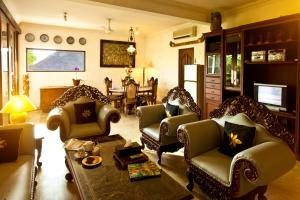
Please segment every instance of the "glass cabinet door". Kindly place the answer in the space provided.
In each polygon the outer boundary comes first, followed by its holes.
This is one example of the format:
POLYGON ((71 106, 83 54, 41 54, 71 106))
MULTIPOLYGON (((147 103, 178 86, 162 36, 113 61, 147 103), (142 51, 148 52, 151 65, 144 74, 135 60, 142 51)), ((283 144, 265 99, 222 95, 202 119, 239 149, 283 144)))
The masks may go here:
POLYGON ((226 55, 225 59, 225 68, 226 66, 225 75, 225 89, 226 87, 235 88, 240 88, 240 79, 241 59, 241 39, 239 34, 234 34, 226 36, 225 41, 225 51, 226 55))
POLYGON ((210 75, 220 75, 220 63, 221 65, 220 58, 220 54, 218 53, 210 53, 209 55, 208 53, 207 62, 207 74, 210 75))

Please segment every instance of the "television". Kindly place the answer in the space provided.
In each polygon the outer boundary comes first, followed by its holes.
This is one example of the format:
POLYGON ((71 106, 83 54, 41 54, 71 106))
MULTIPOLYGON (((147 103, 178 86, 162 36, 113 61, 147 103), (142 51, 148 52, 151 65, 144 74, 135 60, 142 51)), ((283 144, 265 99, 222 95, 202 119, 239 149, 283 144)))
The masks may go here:
POLYGON ((278 85, 270 84, 254 83, 254 99, 259 102, 265 104, 269 109, 279 111, 287 111, 287 85, 278 85))

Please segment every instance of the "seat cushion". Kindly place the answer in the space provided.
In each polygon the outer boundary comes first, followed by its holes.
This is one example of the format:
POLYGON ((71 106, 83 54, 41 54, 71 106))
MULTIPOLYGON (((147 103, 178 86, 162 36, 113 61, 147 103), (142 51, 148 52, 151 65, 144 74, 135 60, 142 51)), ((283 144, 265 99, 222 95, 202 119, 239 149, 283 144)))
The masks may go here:
POLYGON ((31 189, 33 187, 32 182, 32 174, 34 167, 34 156, 30 155, 20 155, 16 161, 7 163, 1 163, 0 166, 0 198, 3 199, 11 200, 24 199, 30 199, 31 189))
POLYGON ((79 138, 93 136, 97 135, 101 135, 102 134, 104 130, 103 130, 99 127, 98 123, 86 123, 84 124, 72 124, 70 128, 70 132, 68 136, 67 135, 67 139, 72 138, 79 138))
POLYGON ((142 132, 146 134, 152 138, 158 141, 159 141, 159 137, 160 129, 159 130, 160 126, 160 123, 156 123, 154 124, 153 124, 142 129, 142 132))
POLYGON ((219 152, 217 147, 216 148, 212 150, 192 158, 191 163, 205 172, 210 176, 212 177, 226 186, 230 186, 230 178, 229 180, 230 169, 232 158, 219 152))
POLYGON ((0 130, 0 163, 5 162, 9 162, 14 161, 18 158, 19 150, 19 145, 20 135, 22 131, 22 128, 18 128, 16 129, 0 130))

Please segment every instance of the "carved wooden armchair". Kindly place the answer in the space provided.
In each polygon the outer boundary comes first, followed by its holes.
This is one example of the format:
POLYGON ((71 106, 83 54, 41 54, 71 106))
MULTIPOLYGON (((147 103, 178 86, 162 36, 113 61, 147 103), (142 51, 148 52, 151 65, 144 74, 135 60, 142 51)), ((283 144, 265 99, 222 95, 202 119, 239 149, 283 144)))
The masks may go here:
POLYGON ((146 106, 141 106, 137 108, 137 115, 139 118, 139 128, 142 134, 141 139, 140 137, 143 147, 146 144, 148 148, 157 151, 158 159, 158 163, 161 164, 161 157, 163 152, 174 152, 183 147, 183 144, 178 141, 176 133, 178 126, 182 124, 199 120, 201 117, 201 111, 200 109, 193 100, 190 94, 184 89, 179 87, 175 87, 168 92, 167 96, 162 99, 163 104, 159 104, 146 106), (179 105, 179 115, 171 117, 166 117, 165 105, 167 102, 174 105, 179 105))
POLYGON ((258 199, 266 199, 264 195, 267 189, 268 184, 291 169, 295 164, 295 156, 291 150, 294 144, 294 137, 280 125, 275 115, 263 105, 245 96, 239 96, 228 99, 217 109, 210 113, 211 119, 201 121, 182 125, 178 128, 178 139, 185 144, 185 159, 188 165, 187 176, 189 180, 188 189, 192 190, 194 186, 194 181, 199 184, 201 189, 211 198, 220 200, 225 199, 253 199, 257 196, 258 199), (255 135, 253 141, 253 146, 242 151, 231 157, 219 152, 219 148, 224 140, 224 121, 255 128, 255 135))
POLYGON ((110 99, 102 94, 98 89, 90 86, 84 85, 78 85, 80 86, 73 87, 69 89, 60 97, 53 103, 54 108, 49 112, 47 120, 47 128, 50 130, 55 130, 60 126, 60 139, 64 141, 71 138, 88 138, 109 135, 110 131, 110 122, 117 123, 120 119, 120 113, 117 109, 113 108, 110 104, 110 99), (95 122, 85 123, 80 124, 76 123, 75 111, 74 104, 81 105, 89 102, 95 102, 96 119, 95 122))

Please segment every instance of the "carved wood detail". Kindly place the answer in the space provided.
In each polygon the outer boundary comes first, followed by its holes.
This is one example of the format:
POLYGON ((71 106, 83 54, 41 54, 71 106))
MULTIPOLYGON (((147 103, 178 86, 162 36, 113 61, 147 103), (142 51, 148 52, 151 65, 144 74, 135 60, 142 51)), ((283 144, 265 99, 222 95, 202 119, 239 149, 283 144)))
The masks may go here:
POLYGON ((53 107, 57 107, 64 106, 67 102, 72 101, 74 101, 80 97, 87 97, 95 101, 99 101, 105 104, 110 104, 111 102, 109 98, 102 94, 97 88, 86 85, 78 85, 80 86, 75 86, 69 89, 60 97, 52 103, 53 107))
POLYGON ((163 98, 162 101, 164 103, 168 102, 168 100, 174 100, 178 98, 180 103, 186 106, 190 111, 196 113, 198 116, 200 120, 201 116, 201 110, 198 106, 194 101, 192 97, 189 92, 184 89, 184 88, 179 87, 175 87, 169 91, 166 97, 163 98))

